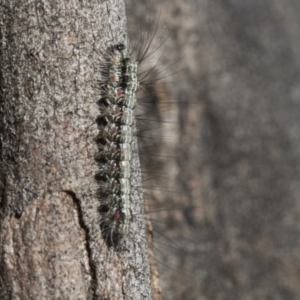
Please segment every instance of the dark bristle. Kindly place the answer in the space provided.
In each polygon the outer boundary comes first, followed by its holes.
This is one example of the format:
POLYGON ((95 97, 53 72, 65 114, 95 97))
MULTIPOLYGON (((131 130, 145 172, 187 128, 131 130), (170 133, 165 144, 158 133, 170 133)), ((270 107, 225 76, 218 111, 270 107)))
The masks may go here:
POLYGON ((115 46, 117 50, 121 51, 125 50, 126 46, 122 43, 119 44, 115 46))

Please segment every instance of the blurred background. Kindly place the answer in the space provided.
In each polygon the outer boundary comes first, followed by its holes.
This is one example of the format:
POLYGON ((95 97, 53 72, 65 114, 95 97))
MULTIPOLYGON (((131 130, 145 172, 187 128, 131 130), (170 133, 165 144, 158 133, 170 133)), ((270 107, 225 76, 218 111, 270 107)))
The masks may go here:
POLYGON ((140 143, 145 184, 150 211, 162 210, 150 214, 155 231, 155 256, 160 272, 164 299, 300 299, 300 201, 300 157, 300 2, 296 0, 184 0, 142 1, 126 0, 129 36, 134 45, 141 33, 154 32, 152 56, 155 68, 149 77, 153 83, 145 88, 146 98, 144 110, 151 131, 144 130, 140 143))

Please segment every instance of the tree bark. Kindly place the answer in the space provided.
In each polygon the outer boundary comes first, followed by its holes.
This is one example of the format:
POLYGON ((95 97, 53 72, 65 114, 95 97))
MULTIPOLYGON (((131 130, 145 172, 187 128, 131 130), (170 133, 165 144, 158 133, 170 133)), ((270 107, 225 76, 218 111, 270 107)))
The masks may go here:
POLYGON ((94 158, 96 147, 94 140, 98 132, 95 121, 100 112, 96 102, 100 99, 99 82, 104 53, 110 45, 126 41, 126 23, 124 2, 120 1, 79 1, 75 0, 57 1, 0 1, 1 28, 1 79, 1 138, 0 235, 0 299, 151 299, 150 279, 145 231, 144 211, 137 146, 135 141, 132 168, 135 172, 131 183, 134 187, 133 208, 134 219, 130 235, 127 239, 123 239, 117 249, 107 247, 102 238, 100 229, 99 200, 95 195, 97 187, 94 177, 98 169, 94 158))

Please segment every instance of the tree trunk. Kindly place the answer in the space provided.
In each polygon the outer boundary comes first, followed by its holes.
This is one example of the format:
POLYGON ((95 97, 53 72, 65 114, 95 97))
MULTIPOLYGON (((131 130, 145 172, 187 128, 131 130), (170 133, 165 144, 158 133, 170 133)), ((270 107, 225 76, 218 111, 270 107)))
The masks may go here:
POLYGON ((135 172, 131 183, 134 187, 133 208, 134 219, 129 237, 122 240, 118 248, 108 248, 102 238, 100 229, 99 200, 95 195, 97 187, 94 177, 98 169, 94 157, 97 149, 94 140, 98 132, 95 121, 100 112, 96 102, 100 99, 99 81, 104 52, 111 45, 126 41, 126 23, 124 2, 120 1, 34 1, 0 0, 1 28, 1 157, 0 216, 0 299, 151 299, 150 280, 145 230, 144 211, 137 145, 135 140, 132 168, 135 172))

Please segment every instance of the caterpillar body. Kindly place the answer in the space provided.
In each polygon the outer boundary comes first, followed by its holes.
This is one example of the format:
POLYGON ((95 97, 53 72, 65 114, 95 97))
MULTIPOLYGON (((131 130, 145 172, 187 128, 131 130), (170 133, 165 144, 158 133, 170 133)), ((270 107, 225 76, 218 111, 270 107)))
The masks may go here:
POLYGON ((108 74, 108 79, 102 86, 103 96, 99 104, 101 114, 97 120, 100 131, 96 140, 98 147, 98 153, 95 158, 99 164, 99 172, 95 175, 99 185, 99 195, 101 200, 100 211, 102 217, 101 226, 104 238, 114 244, 120 237, 128 235, 132 218, 132 213, 130 197, 131 193, 131 168, 130 164, 132 156, 132 149, 131 145, 133 136, 134 115, 133 110, 136 104, 136 92, 140 84, 137 79, 138 63, 130 58, 130 54, 124 44, 119 44, 112 47, 108 54, 105 72, 104 76, 108 74))

